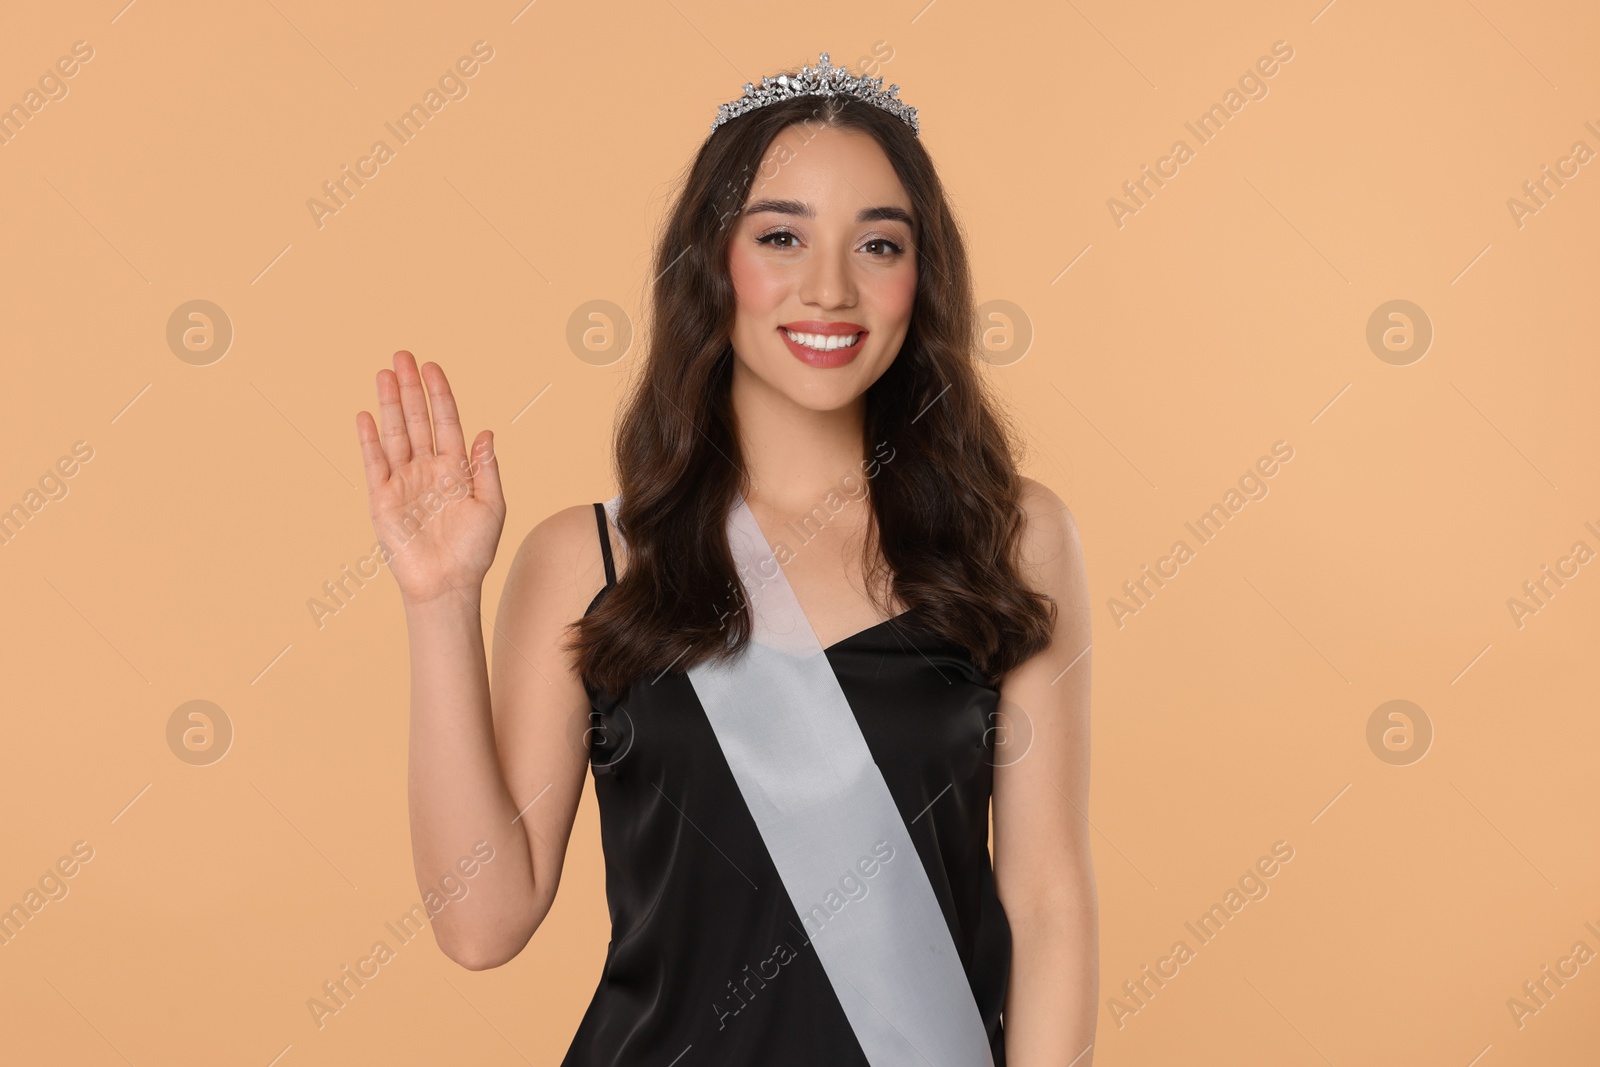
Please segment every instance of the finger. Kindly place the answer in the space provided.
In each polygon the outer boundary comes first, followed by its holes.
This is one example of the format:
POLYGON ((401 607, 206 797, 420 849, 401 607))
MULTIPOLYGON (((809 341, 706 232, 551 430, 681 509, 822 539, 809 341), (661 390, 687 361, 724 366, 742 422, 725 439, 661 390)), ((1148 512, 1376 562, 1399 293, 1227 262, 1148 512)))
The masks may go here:
POLYGON ((359 411, 356 417, 356 427, 367 487, 370 493, 386 482, 390 474, 390 465, 383 451, 377 426, 372 416, 367 411, 359 411))
POLYGON ((379 423, 381 446, 391 467, 399 467, 410 460, 411 452, 400 396, 398 381, 393 371, 382 369, 377 374, 376 383, 379 405, 379 423))
POLYGON ((503 513, 504 501, 492 431, 484 430, 475 438, 472 456, 473 469, 472 490, 474 497, 496 507, 503 513))
POLYGON ((466 459, 466 447, 456 404, 446 376, 438 364, 431 362, 423 365, 421 372, 427 388, 433 415, 433 426, 438 455, 461 459, 466 459))
POLYGON ((414 356, 410 352, 402 350, 395 353, 395 372, 398 380, 401 403, 412 455, 416 457, 431 457, 435 454, 431 424, 429 418, 426 398, 414 356))

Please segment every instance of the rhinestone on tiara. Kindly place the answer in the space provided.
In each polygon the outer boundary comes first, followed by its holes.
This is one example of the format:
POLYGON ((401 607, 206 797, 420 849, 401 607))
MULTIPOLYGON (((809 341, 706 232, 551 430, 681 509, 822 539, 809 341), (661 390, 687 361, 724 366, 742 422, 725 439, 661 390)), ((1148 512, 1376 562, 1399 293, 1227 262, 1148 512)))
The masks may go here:
POLYGON ((850 95, 896 116, 909 125, 915 135, 920 132, 916 109, 897 99, 898 85, 892 84, 884 91, 882 77, 868 78, 852 74, 847 68, 831 66, 828 52, 821 52, 818 67, 803 66, 798 74, 781 74, 775 77, 763 77, 759 88, 748 82, 743 87, 743 96, 719 106, 717 117, 710 127, 713 132, 725 122, 751 111, 791 98, 813 95, 829 96, 850 95))

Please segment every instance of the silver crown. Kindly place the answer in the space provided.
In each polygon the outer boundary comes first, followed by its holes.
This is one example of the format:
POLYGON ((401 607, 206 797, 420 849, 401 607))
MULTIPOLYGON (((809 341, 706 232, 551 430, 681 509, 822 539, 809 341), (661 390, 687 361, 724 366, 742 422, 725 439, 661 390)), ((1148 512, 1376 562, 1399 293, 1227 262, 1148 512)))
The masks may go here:
POLYGON ((884 91, 882 77, 870 78, 854 75, 847 68, 831 66, 828 52, 821 52, 818 67, 803 66, 799 74, 781 74, 775 77, 763 77, 760 88, 748 82, 743 87, 743 96, 720 106, 710 130, 715 131, 721 124, 753 110, 791 98, 813 95, 851 95, 894 115, 910 126, 914 134, 920 133, 916 109, 897 99, 898 85, 892 84, 884 91))

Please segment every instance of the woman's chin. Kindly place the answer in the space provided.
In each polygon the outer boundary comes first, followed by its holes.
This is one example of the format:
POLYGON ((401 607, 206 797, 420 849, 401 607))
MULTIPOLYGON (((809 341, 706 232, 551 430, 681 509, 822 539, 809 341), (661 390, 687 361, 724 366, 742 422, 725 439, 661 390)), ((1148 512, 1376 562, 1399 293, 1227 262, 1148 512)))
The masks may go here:
POLYGON ((776 384, 776 391, 791 404, 814 412, 830 412, 852 408, 858 404, 866 390, 867 380, 854 368, 848 373, 843 367, 830 372, 804 368, 798 375, 791 371, 783 376, 776 384))
POLYGON ((760 367, 754 367, 737 360, 736 367, 749 376, 748 384, 755 384, 760 391, 768 394, 770 402, 789 405, 815 412, 831 412, 850 408, 857 404, 876 375, 865 375, 863 361, 857 360, 841 367, 823 368, 807 366, 785 352, 775 354, 760 367))

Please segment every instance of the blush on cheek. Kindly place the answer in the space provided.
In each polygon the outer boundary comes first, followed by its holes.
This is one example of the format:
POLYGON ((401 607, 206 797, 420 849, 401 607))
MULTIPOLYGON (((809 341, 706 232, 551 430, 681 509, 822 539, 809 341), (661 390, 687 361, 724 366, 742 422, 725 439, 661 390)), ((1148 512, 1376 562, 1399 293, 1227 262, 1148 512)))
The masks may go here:
POLYGON ((745 251, 741 242, 737 242, 729 251, 729 272, 740 310, 752 314, 759 315, 773 310, 782 303, 784 280, 780 273, 770 269, 758 259, 745 251))
POLYGON ((907 269, 895 271, 881 275, 866 282, 860 294, 863 304, 869 306, 880 325, 880 329, 884 336, 892 335, 896 324, 909 324, 913 311, 917 287, 917 274, 914 264, 909 264, 907 269))
POLYGON ((917 273, 913 264, 910 269, 897 272, 890 278, 885 280, 885 286, 879 297, 883 311, 892 317, 909 319, 913 307, 917 286, 917 273))

